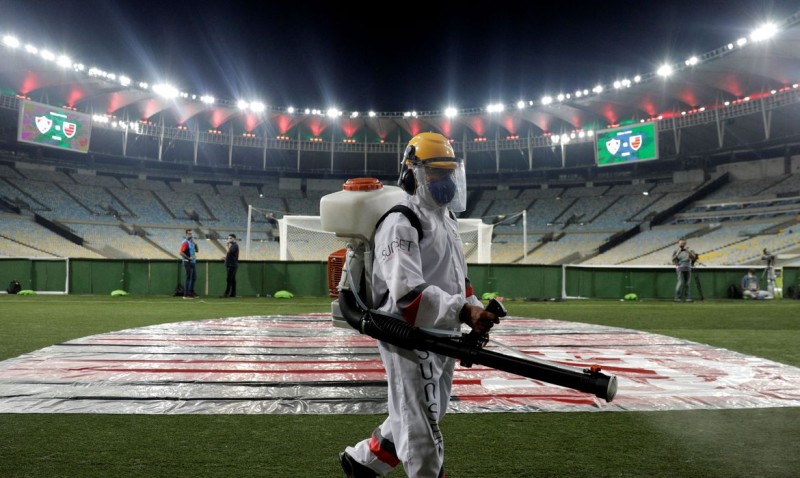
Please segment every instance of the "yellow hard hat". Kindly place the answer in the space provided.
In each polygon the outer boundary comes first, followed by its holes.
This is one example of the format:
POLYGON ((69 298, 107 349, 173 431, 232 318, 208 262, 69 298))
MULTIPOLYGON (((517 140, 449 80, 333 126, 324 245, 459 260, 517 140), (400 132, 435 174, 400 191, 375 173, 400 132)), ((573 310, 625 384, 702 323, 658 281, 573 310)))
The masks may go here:
POLYGON ((449 140, 444 136, 438 133, 430 132, 425 132, 414 136, 409 142, 404 153, 403 160, 407 166, 418 165, 423 165, 427 167, 449 169, 455 169, 457 166, 457 160, 452 146, 449 140))

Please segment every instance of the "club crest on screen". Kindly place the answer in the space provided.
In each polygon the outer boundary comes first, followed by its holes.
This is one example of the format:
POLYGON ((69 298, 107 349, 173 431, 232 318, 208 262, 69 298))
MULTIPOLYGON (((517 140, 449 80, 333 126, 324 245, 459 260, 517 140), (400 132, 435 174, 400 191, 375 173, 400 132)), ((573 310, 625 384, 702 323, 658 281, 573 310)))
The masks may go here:
POLYGON ((37 116, 35 119, 35 123, 38 130, 43 134, 47 132, 51 129, 53 123, 51 119, 45 116, 37 116))
POLYGON ((76 132, 76 123, 64 121, 62 125, 62 129, 64 133, 67 137, 71 139, 75 134, 76 132))
POLYGON ((618 151, 622 142, 618 139, 612 139, 606 142, 606 149, 613 155, 615 155, 618 151))
POLYGON ((642 135, 635 135, 630 137, 630 143, 629 141, 630 148, 634 150, 634 151, 638 151, 642 144, 642 135))

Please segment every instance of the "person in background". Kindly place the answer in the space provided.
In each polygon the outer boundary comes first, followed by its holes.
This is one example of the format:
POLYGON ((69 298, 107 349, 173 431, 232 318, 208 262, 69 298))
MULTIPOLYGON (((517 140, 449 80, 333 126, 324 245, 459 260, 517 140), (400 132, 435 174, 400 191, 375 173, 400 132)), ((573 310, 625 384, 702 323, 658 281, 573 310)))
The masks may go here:
POLYGON ((742 296, 743 298, 758 299, 762 300, 767 299, 772 299, 773 295, 767 291, 759 290, 759 286, 758 277, 753 269, 749 269, 745 276, 742 277, 741 282, 742 296))
POLYGON ((225 265, 227 273, 226 278, 226 287, 224 295, 221 297, 236 297, 236 275, 239 264, 239 248, 235 234, 231 233, 227 239, 227 250, 225 260, 225 265))
POLYGON ((184 299, 192 299, 198 297, 195 292, 196 272, 196 261, 198 250, 197 244, 194 242, 192 229, 185 229, 185 238, 181 243, 179 251, 185 271, 184 299))
POLYGON ((692 302, 691 291, 691 274, 693 266, 698 257, 696 253, 687 247, 684 239, 678 240, 678 248, 672 254, 672 263, 676 266, 677 280, 674 296, 674 301, 679 303, 683 297, 686 302, 692 302))

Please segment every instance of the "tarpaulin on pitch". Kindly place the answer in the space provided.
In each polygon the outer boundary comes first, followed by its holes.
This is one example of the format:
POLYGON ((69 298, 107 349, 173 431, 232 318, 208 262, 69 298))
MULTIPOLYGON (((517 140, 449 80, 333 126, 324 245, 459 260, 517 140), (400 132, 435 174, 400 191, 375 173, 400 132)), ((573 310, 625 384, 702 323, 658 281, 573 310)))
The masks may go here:
MULTIPOLYGON (((332 325, 328 314, 243 317, 164 324, 92 336, 56 345, 0 363, 0 413, 235 414, 297 413, 318 414, 386 413, 386 377, 373 339, 332 325)), ((688 341, 626 329, 560 321, 509 317, 493 330, 488 348, 503 354, 521 354, 580 369, 598 363, 605 373, 618 376, 618 396, 609 404, 595 396, 476 365, 470 368, 456 366, 450 412, 615 411, 636 411, 800 406, 800 369, 778 363, 688 341)))

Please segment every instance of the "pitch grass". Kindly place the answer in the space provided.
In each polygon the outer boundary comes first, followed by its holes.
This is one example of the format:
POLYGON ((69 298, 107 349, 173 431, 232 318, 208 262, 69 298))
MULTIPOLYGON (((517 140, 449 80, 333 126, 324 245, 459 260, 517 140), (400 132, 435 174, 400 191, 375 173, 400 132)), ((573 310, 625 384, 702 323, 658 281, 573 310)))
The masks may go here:
MULTIPOLYGON (((773 408, 769 409, 665 412, 449 414, 442 423, 447 448, 445 465, 449 477, 793 477, 800 475, 800 408, 773 408)), ((0 414, 0 477, 341 477, 335 455, 346 446, 366 437, 383 417, 373 415, 322 416, 310 415, 240 415, 204 416, 0 414)), ((668 302, 571 301, 567 302, 507 302, 511 315, 576 321, 643 330, 713 345, 800 367, 800 303, 789 301, 754 302, 712 301, 683 304, 668 302)), ((329 299, 210 299, 191 301, 169 298, 51 297, 0 297, 0 360, 80 337, 151 324, 232 316, 327 312, 329 299)), ((405 476, 400 468, 389 476, 405 476)))

